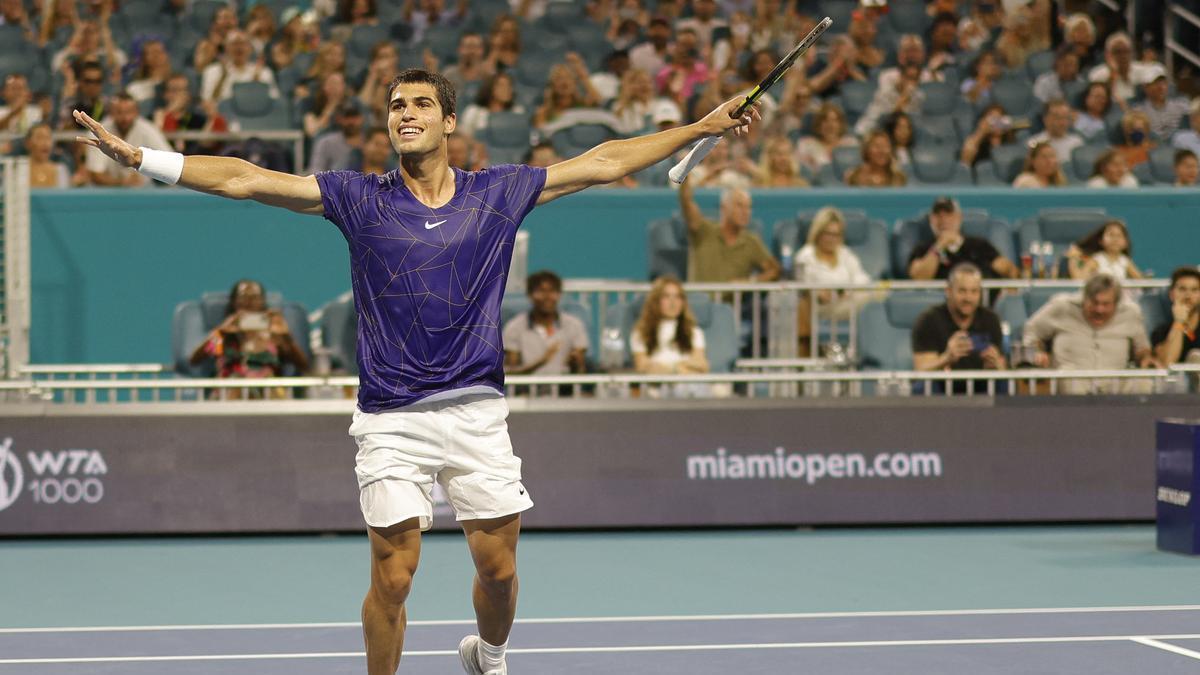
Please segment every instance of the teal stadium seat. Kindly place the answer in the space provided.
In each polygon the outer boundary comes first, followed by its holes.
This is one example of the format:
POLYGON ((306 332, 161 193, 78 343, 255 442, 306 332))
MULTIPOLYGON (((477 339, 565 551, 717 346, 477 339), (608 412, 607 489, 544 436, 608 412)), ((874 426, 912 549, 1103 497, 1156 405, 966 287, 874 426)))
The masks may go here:
POLYGON ((330 352, 332 369, 336 371, 340 370, 356 376, 359 372, 357 361, 357 315, 352 297, 330 302, 322 308, 319 328, 321 345, 330 352))
POLYGON ((1148 162, 1144 162, 1132 167, 1131 172, 1137 180, 1140 186, 1148 186, 1153 185, 1156 181, 1155 177, 1152 171, 1152 165, 1148 162))
POLYGON ((1029 251, 1033 241, 1050 242, 1053 248, 1053 255, 1060 261, 1060 265, 1065 264, 1064 256, 1066 251, 1074 242, 1093 231, 1113 217, 1101 209, 1075 208, 1041 209, 1036 216, 1018 221, 1015 225, 1019 252, 1029 251))
POLYGON ((991 90, 992 101, 1002 106, 1006 114, 1017 117, 1030 117, 1032 112, 1036 109, 1038 102, 1033 93, 1031 83, 1023 77, 1005 77, 996 81, 991 90))
POLYGON ((218 108, 226 118, 237 122, 243 131, 275 130, 291 128, 291 117, 288 104, 284 100, 272 98, 269 93, 269 88, 266 84, 258 82, 234 83, 231 97, 220 102, 218 108))
POLYGON ((680 214, 676 211, 671 217, 652 220, 647 223, 647 231, 649 262, 649 278, 653 280, 661 276, 674 276, 680 279, 687 279, 688 251, 684 223, 680 214))
POLYGON ((941 115, 920 115, 912 119, 915 137, 915 141, 918 146, 951 146, 947 149, 957 158, 959 145, 963 142, 953 115, 947 114, 941 115))
POLYGON ((939 116, 953 114, 958 108, 958 104, 962 100, 961 95, 957 87, 945 82, 934 81, 919 84, 919 88, 924 94, 921 104, 921 114, 928 116, 939 116))
POLYGON ((841 84, 838 100, 846 114, 848 122, 852 127, 872 101, 876 87, 875 83, 850 80, 841 84))
POLYGON ((967 166, 958 161, 953 148, 946 146, 937 148, 917 147, 912 152, 912 179, 909 185, 969 185, 973 183, 971 171, 967 166))
POLYGON ((1054 51, 1050 50, 1044 50, 1030 55, 1027 59, 1026 64, 1026 70, 1031 81, 1036 79, 1040 75, 1053 70, 1055 55, 1054 51))
POLYGON ((864 370, 911 370, 913 364, 911 346, 911 330, 918 316, 929 307, 945 301, 944 293, 935 291, 914 292, 895 294, 882 301, 870 302, 861 309, 858 320, 857 349, 864 370))
POLYGON ((1077 147, 1072 151, 1070 160, 1076 176, 1082 181, 1086 181, 1092 175, 1095 162, 1102 154, 1111 148, 1106 144, 1095 144, 1090 143, 1077 147))
POLYGON ((606 141, 618 138, 619 134, 608 126, 600 124, 576 124, 561 130, 552 135, 551 141, 559 155, 566 159, 575 157, 606 141))
POLYGON ((1003 184, 1010 185, 1020 172, 1028 152, 1027 148, 1019 144, 1014 144, 1001 145, 992 147, 990 162, 997 178, 1003 184))
MULTIPOLYGON (((210 377, 216 374, 212 362, 192 366, 189 362, 192 353, 211 331, 223 321, 229 297, 227 290, 204 292, 199 300, 190 300, 178 304, 175 309, 172 322, 172 348, 175 373, 188 377, 210 377)), ((300 303, 285 301, 279 292, 268 292, 267 297, 267 306, 282 313, 293 336, 312 361, 308 338, 309 330, 307 311, 300 303)), ((294 375, 289 366, 284 369, 284 375, 294 375)))
POLYGON ((1174 164, 1174 156, 1178 149, 1170 146, 1160 146, 1150 152, 1150 160, 1145 166, 1149 166, 1153 177, 1156 182, 1168 185, 1174 185, 1176 178, 1174 164))
POLYGON ((382 24, 374 25, 360 25, 353 28, 346 45, 348 58, 351 54, 361 59, 368 59, 371 51, 375 45, 381 42, 390 42, 392 38, 390 28, 382 24))
MULTIPOLYGON (((737 326, 732 307, 726 304, 712 302, 707 294, 688 292, 687 298, 698 327, 704 332, 707 356, 711 372, 718 373, 730 372, 738 355, 738 343, 737 326)), ((613 330, 618 331, 623 343, 624 367, 632 368, 632 357, 629 351, 629 338, 640 314, 645 300, 644 294, 626 302, 610 305, 605 314, 603 326, 606 333, 613 330)))
POLYGON ((898 35, 909 33, 924 36, 929 28, 931 18, 926 11, 925 3, 908 0, 903 0, 890 3, 888 7, 887 22, 890 26, 892 32, 898 35))
POLYGON ((1148 335, 1161 325, 1167 323, 1173 319, 1172 306, 1167 289, 1146 289, 1138 300, 1148 335))
POLYGON ((521 163, 530 146, 531 127, 529 115, 524 113, 506 112, 494 112, 489 115, 487 126, 480 131, 480 139, 485 145, 492 164, 521 163))

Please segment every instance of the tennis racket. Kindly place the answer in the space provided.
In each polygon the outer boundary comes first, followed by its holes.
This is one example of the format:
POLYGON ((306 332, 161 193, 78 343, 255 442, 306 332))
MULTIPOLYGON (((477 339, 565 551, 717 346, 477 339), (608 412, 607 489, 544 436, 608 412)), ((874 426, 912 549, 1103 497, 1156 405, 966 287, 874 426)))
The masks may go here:
MULTIPOLYGON (((832 23, 830 17, 825 17, 770 72, 746 97, 744 101, 730 113, 731 118, 738 118, 771 87, 776 84, 800 56, 807 52, 810 48, 832 23)), ((700 163, 720 140, 721 136, 711 136, 700 140, 680 162, 670 169, 668 173, 670 180, 677 184, 682 182, 694 167, 700 163)))

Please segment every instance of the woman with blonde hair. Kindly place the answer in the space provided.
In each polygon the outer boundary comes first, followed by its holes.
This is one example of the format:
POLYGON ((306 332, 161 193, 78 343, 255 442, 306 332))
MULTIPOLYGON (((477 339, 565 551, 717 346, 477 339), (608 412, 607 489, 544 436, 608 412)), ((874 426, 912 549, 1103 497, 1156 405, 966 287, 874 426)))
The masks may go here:
MULTIPOLYGON (((817 212, 810 225, 805 244, 795 256, 794 268, 796 280, 805 283, 820 284, 862 285, 872 281, 855 253, 845 245, 845 218, 843 213, 835 207, 824 207, 817 212)), ((801 339, 801 350, 806 353, 811 335, 812 308, 814 295, 820 317, 845 320, 869 298, 869 292, 849 292, 829 290, 801 293, 798 308, 798 334, 801 339)))
POLYGON ((837 147, 853 147, 858 145, 858 140, 853 136, 848 134, 848 125, 844 112, 837 103, 826 102, 812 116, 811 124, 814 134, 802 136, 797 145, 796 154, 799 162, 815 174, 822 167, 831 162, 833 149, 837 147))
POLYGON ((791 143, 785 136, 775 136, 766 141, 762 150, 753 183, 755 187, 772 188, 809 187, 809 182, 801 176, 798 163, 794 157, 791 143))
POLYGON ((674 374, 705 373, 710 370, 705 351, 705 338, 691 311, 681 282, 676 277, 664 276, 655 281, 643 305, 641 314, 630 335, 630 347, 636 372, 646 374, 674 374))
POLYGON ((1158 145, 1151 139, 1150 128, 1150 120, 1147 114, 1140 110, 1134 110, 1124 114, 1121 121, 1122 143, 1116 146, 1116 149, 1124 158, 1130 168, 1149 161, 1150 151, 1158 145))
POLYGON ((848 186, 863 187, 884 187, 903 186, 908 182, 905 173, 900 169, 895 157, 890 137, 886 131, 877 129, 868 134, 862 146, 861 154, 862 164, 846 172, 844 181, 848 186))
POLYGON ((1054 147, 1048 142, 1040 142, 1032 146, 1027 155, 1021 173, 1014 179, 1013 188, 1037 188, 1060 187, 1067 185, 1066 176, 1062 170, 1054 147))

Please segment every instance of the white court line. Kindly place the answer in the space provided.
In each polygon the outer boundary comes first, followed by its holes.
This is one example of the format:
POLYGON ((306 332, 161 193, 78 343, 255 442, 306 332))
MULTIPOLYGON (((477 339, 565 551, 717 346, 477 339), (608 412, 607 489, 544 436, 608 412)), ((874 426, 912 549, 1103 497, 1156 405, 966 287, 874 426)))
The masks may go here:
MULTIPOLYGON (((670 622, 709 621, 782 620, 808 619, 914 617, 1099 613, 1165 612, 1200 611, 1200 605, 1163 605, 1159 606, 1114 606, 1092 607, 922 610, 756 614, 626 616, 594 617, 530 618, 514 620, 516 624, 540 624, 670 622)), ((141 632, 174 631, 357 628, 361 626, 361 622, 325 622, 318 623, 201 624, 183 625, 0 628, 0 634, 95 632, 141 632)), ((477 621, 471 620, 440 620, 408 621, 408 627, 474 625, 477 621)))
MULTIPOLYGON (((1004 645, 1013 644, 1050 644, 1161 640, 1200 639, 1200 634, 1147 636, 1096 636, 958 639, 776 643, 618 646, 608 647, 568 647, 509 649, 508 654, 552 654, 684 652, 796 649, 862 648, 875 647, 1004 645)), ((318 652, 309 653, 186 655, 0 659, 0 665, 62 664, 82 663, 255 660, 341 658, 360 658, 366 655, 362 652, 318 652)), ((458 655, 457 650, 406 651, 404 657, 443 656, 458 655)))
POLYGON ((1168 644, 1149 637, 1137 637, 1132 640, 1143 645, 1166 651, 1200 660, 1200 652, 1195 651, 1174 645, 1168 644))

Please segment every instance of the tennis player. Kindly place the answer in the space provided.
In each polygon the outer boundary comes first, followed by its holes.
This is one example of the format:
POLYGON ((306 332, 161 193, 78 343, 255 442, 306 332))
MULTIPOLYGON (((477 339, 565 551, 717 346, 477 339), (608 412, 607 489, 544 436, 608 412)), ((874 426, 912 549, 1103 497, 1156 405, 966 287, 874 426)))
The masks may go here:
POLYGON ((389 86, 388 133, 401 161, 398 169, 384 175, 335 170, 302 177, 266 170, 239 159, 181 154, 132 147, 81 111, 74 116, 95 138, 77 138, 124 166, 163 182, 233 199, 245 199, 327 218, 337 226, 348 242, 358 327, 359 397, 349 432, 357 442, 356 471, 371 550, 371 584, 361 610, 370 675, 395 674, 400 663, 406 623, 405 604, 418 563, 422 531, 432 526, 434 481, 441 484, 464 530, 476 570, 472 592, 479 634, 464 638, 459 649, 465 671, 474 675, 506 675, 505 652, 517 600, 516 551, 521 513, 533 506, 507 433, 500 313, 517 227, 534 207, 594 185, 609 183, 657 163, 702 137, 744 133, 759 113, 753 107, 736 120, 729 117, 741 101, 730 100, 696 123, 646 136, 606 142, 577 157, 546 168, 502 164, 474 173, 450 168, 447 159, 447 136, 456 129, 455 89, 443 76, 418 69, 404 70, 389 86))

